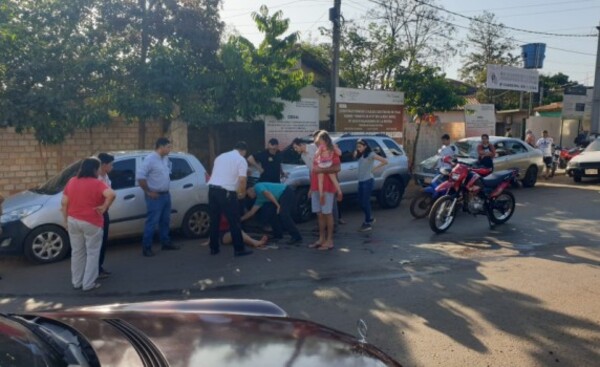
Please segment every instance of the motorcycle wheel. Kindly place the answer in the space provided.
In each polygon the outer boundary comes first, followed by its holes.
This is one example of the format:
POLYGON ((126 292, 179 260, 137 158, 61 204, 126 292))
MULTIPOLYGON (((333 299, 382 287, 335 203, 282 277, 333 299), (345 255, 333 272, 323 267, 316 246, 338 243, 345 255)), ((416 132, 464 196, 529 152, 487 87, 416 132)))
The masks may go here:
POLYGON ((510 191, 506 191, 501 193, 498 197, 491 201, 489 204, 488 214, 491 221, 496 224, 502 224, 506 222, 511 218, 514 213, 516 207, 514 195, 510 191))
POLYGON ((430 227, 434 232, 438 233, 442 233, 449 229, 453 223, 456 216, 456 205, 451 212, 452 201, 453 203, 453 198, 449 196, 443 196, 438 199, 434 204, 429 214, 429 223, 430 227))
POLYGON ((434 201, 430 193, 423 192, 421 193, 413 199, 410 205, 410 212, 415 219, 420 219, 424 218, 429 214, 434 201))

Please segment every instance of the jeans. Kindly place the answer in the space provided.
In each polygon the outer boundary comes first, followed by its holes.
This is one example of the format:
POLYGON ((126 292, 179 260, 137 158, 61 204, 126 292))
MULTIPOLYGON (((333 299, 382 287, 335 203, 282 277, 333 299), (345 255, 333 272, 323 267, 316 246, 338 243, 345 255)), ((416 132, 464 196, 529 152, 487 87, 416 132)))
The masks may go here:
POLYGON ((108 235, 110 219, 109 215, 107 210, 103 215, 104 222, 103 233, 102 244, 100 249, 99 264, 99 270, 100 272, 104 271, 103 266, 105 255, 106 247, 108 239, 108 235))
POLYGON ((358 186, 358 199, 362 210, 363 210, 365 217, 364 223, 368 224, 373 221, 371 210, 371 202, 370 202, 374 184, 374 179, 370 179, 363 181, 359 181, 358 186))
POLYGON ((220 244, 219 225, 222 212, 228 221, 232 238, 232 242, 235 252, 243 252, 245 248, 241 231, 240 210, 240 206, 238 201, 236 192, 228 191, 224 189, 209 186, 209 205, 210 227, 210 248, 214 253, 219 251, 220 244))
POLYGON ((169 229, 170 225, 171 198, 169 193, 164 193, 159 195, 155 200, 146 195, 145 197, 147 208, 147 216, 144 230, 142 243, 145 250, 151 250, 154 231, 156 226, 159 226, 160 241, 162 245, 170 245, 169 229))
POLYGON ((70 217, 68 217, 68 231, 71 248, 71 263, 72 283, 73 287, 77 288, 81 287, 84 291, 92 288, 98 276, 99 268, 98 270, 100 248, 102 243, 103 229, 87 222, 70 217))

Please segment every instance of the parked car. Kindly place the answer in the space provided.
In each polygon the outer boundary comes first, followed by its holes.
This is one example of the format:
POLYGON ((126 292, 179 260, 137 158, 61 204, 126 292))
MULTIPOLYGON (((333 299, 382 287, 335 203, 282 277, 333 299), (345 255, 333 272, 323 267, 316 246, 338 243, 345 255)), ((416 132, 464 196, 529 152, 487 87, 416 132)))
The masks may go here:
MULTIPOLYGON (((380 155, 389 161, 381 170, 376 171, 373 194, 382 208, 396 208, 400 204, 406 186, 410 180, 407 157, 402 147, 391 138, 384 134, 370 135, 366 134, 332 133, 331 138, 341 151, 341 170, 337 175, 344 195, 353 195, 358 193, 358 161, 354 158, 353 154, 356 149, 356 143, 359 138, 363 139, 375 153, 380 155)), ((312 214, 310 201, 308 195, 310 184, 310 178, 308 169, 297 153, 290 146, 283 150, 283 169, 286 174, 286 178, 283 182, 295 189, 296 200, 295 211, 292 216, 296 222, 304 222, 309 220, 312 214)), ((307 143, 312 144, 312 137, 306 137, 307 143)))
MULTIPOLYGON (((69 179, 77 174, 81 161, 72 164, 42 185, 6 198, 0 220, 3 231, 0 237, 0 253, 23 254, 30 260, 37 263, 48 263, 58 261, 66 257, 70 252, 69 240, 60 210, 62 192, 69 179)), ((180 229, 185 236, 192 238, 202 237, 208 235, 209 229, 207 173, 201 163, 192 155, 184 153, 172 153, 168 156, 171 163, 171 183, 170 190, 172 198, 171 229, 180 229)), ((109 177, 117 196, 109 210, 110 222, 109 239, 137 236, 142 234, 146 215, 146 207, 143 190, 139 187, 135 176, 137 168, 151 151, 125 151, 111 153, 116 157, 109 177)))
MULTIPOLYGON (((525 187, 534 187, 539 173, 543 172, 544 165, 542 152, 538 149, 532 147, 521 139, 508 137, 490 136, 490 143, 493 144, 496 150, 496 156, 493 160, 494 164, 494 170, 498 171, 514 168, 519 168, 519 178, 525 187)), ((481 141, 480 137, 470 137, 459 140, 454 144, 458 150, 457 157, 459 161, 469 164, 475 164, 478 158, 477 147, 481 141)), ((415 167, 414 176, 416 182, 420 185, 429 184, 433 178, 438 174, 437 164, 439 160, 439 155, 434 155, 421 162, 415 167)))
POLYGON ((583 177, 600 177, 600 136, 592 142, 580 153, 572 158, 567 164, 566 173, 573 178, 575 182, 581 182, 583 177))
POLYGON ((167 366, 304 366, 319 367, 323 366, 400 367, 399 363, 371 344, 343 333, 312 322, 291 318, 278 306, 270 302, 254 300, 193 300, 174 302, 154 302, 87 307, 63 311, 40 312, 24 314, 0 314, 0 366, 87 366, 91 367, 110 366, 116 367, 167 366))

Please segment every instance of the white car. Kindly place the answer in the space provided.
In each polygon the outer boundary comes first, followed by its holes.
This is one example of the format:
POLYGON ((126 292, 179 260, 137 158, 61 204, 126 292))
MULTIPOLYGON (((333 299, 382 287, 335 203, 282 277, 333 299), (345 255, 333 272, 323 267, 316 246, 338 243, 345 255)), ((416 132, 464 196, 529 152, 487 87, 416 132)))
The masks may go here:
POLYGON ((593 177, 597 178, 600 177, 600 136, 592 142, 579 154, 574 157, 568 162, 566 170, 567 174, 573 178, 575 182, 581 182, 583 177, 593 177))
MULTIPOLYGON (((0 224, 3 230, 0 236, 0 254, 23 254, 30 260, 37 263, 48 263, 58 261, 66 257, 70 252, 69 238, 64 226, 60 206, 64 186, 78 171, 81 160, 68 167, 39 187, 24 191, 7 198, 3 205, 3 214, 0 218, 0 224)), ((171 182, 170 189, 172 204, 170 229, 180 229, 186 237, 194 238, 208 236, 209 229, 207 173, 201 163, 192 155, 185 153, 172 153, 168 156, 171 163, 171 182)), ((110 153, 116 158, 109 176, 117 197, 109 210, 110 220, 109 239, 137 236, 142 235, 146 216, 146 207, 144 195, 135 178, 136 168, 151 151, 123 151, 110 153)))

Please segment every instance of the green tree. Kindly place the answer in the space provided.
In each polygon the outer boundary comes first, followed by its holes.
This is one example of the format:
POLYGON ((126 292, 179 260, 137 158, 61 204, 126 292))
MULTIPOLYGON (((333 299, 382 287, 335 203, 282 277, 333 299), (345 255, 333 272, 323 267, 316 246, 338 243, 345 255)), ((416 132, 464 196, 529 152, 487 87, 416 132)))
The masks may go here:
MULTIPOLYGON (((562 102, 565 88, 580 84, 576 81, 570 80, 569 76, 560 72, 552 75, 540 75, 540 83, 541 89, 540 91, 543 95, 541 104, 544 105, 556 102, 562 102)), ((537 104, 539 101, 539 93, 535 93, 533 97, 537 104)))
POLYGON ((429 116, 436 112, 447 111, 462 105, 466 102, 457 88, 446 79, 445 74, 441 73, 439 68, 418 64, 414 64, 412 68, 401 68, 396 75, 396 89, 400 91, 404 92, 404 103, 406 111, 415 123, 417 123, 416 136, 412 151, 411 170, 414 166, 422 120, 426 120, 429 116))
POLYGON ((236 120, 240 118, 247 121, 252 121, 265 115, 271 115, 278 118, 282 117, 283 104, 276 99, 295 101, 300 99, 300 90, 312 82, 312 76, 304 73, 300 67, 302 49, 298 44, 298 33, 285 34, 289 28, 289 19, 284 19, 281 10, 270 15, 267 6, 262 6, 259 11, 252 14, 253 19, 259 31, 265 35, 263 41, 256 47, 248 40, 241 36, 232 36, 221 50, 220 57, 223 67, 224 81, 217 95, 220 103, 218 111, 225 121, 236 120))
POLYGON ((487 72, 487 64, 493 64, 515 66, 518 64, 519 58, 511 52, 516 47, 513 41, 509 37, 502 23, 497 22, 496 16, 492 13, 485 11, 482 15, 474 17, 470 24, 467 39, 471 49, 469 52, 464 55, 463 63, 460 73, 462 79, 478 88, 477 99, 483 103, 491 103, 495 104, 498 110, 518 107, 519 103, 519 92, 505 91, 495 92, 486 88, 487 72))

